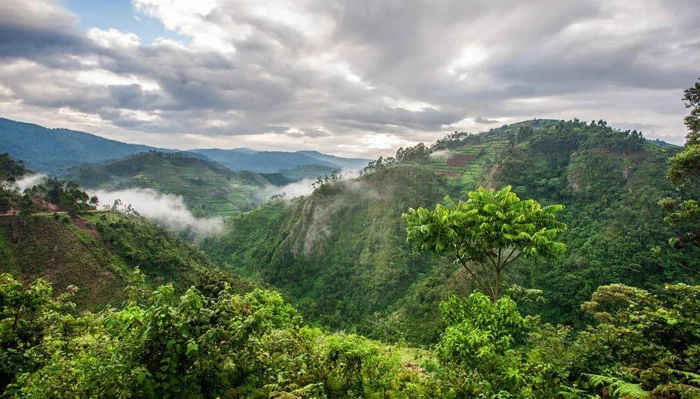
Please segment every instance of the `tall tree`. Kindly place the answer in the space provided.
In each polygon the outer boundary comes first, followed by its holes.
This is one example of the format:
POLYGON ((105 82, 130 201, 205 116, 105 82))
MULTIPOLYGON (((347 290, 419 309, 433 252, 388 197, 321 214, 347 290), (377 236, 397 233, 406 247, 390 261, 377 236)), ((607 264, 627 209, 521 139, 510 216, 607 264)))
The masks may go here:
MULTIPOLYGON (((684 100, 687 108, 692 108, 690 113, 685 119, 685 123, 689 130, 683 151, 670 159, 670 166, 668 172, 668 178, 675 185, 688 191, 693 197, 700 197, 700 80, 694 86, 684 91, 684 100)), ((667 213, 665 220, 677 235, 669 241, 672 246, 678 248, 688 245, 700 246, 700 208, 696 198, 688 199, 681 201, 677 199, 666 198, 659 201, 667 213)))
POLYGON ((565 251, 566 245, 555 240, 556 236, 566 228, 566 224, 556 221, 556 213, 563 209, 563 205, 542 206, 532 199, 523 201, 508 186, 499 191, 492 189, 487 190, 481 187, 475 192, 468 193, 469 199, 465 202, 455 202, 447 196, 444 204, 438 204, 433 211, 423 208, 411 209, 402 216, 408 224, 407 231, 407 239, 416 251, 428 251, 452 256, 467 272, 474 283, 496 303, 501 295, 502 273, 506 267, 521 257, 534 256, 553 257, 565 251))

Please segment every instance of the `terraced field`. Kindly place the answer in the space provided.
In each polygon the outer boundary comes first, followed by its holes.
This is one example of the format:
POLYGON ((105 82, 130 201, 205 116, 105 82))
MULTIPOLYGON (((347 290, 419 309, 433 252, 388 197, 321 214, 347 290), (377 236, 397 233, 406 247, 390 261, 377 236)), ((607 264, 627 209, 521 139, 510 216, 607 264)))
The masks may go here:
POLYGON ((466 146, 448 150, 439 151, 431 155, 429 166, 439 174, 445 177, 451 185, 470 190, 476 188, 478 178, 481 172, 483 165, 489 160, 493 158, 496 151, 506 145, 506 141, 493 141, 480 144, 471 144, 466 146))

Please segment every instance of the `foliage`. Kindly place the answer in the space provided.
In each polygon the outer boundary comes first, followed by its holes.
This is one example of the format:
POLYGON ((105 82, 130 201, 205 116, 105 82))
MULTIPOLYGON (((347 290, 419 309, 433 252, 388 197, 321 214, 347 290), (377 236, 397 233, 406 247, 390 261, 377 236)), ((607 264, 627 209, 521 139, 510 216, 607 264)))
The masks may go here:
MULTIPOLYGON (((1 308, 0 331, 3 346, 17 350, 2 352, 10 361, 2 363, 3 382, 7 385, 4 396, 41 398, 62 397, 95 397, 106 398, 153 397, 222 398, 245 397, 256 398, 279 397, 299 398, 324 397, 344 398, 359 397, 420 397, 426 393, 420 377, 404 369, 396 357, 379 345, 354 335, 327 335, 303 325, 296 311, 275 292, 255 290, 243 296, 233 293, 227 286, 215 296, 207 296, 192 288, 178 298, 171 286, 164 286, 150 293, 141 289, 129 289, 130 298, 121 309, 106 309, 98 314, 75 317, 60 310, 66 299, 51 300, 51 288, 41 280, 25 290, 7 274, 0 281, 1 308), (19 332, 21 328, 32 332, 28 338, 19 332)), ((143 278, 131 279, 137 284, 143 278)))
POLYGON ((456 203, 446 196, 444 205, 438 204, 433 211, 424 208, 410 209, 403 217, 407 224, 407 239, 417 251, 432 251, 438 254, 448 254, 455 257, 468 273, 471 279, 496 303, 501 293, 501 276, 504 268, 521 257, 538 256, 546 258, 555 256, 564 252, 565 244, 555 241, 556 236, 566 228, 565 224, 556 221, 556 213, 564 208, 560 205, 555 205, 543 207, 534 200, 521 201, 516 194, 511 192, 512 187, 508 186, 499 191, 480 188, 475 192, 469 192, 469 201, 456 203))
POLYGON ((453 294, 467 295, 470 289, 465 268, 427 253, 414 255, 405 239, 405 224, 400 215, 409 208, 432 207, 448 194, 455 202, 468 200, 464 192, 475 191, 479 185, 489 188, 510 186, 522 198, 534 198, 544 207, 557 204, 565 205, 555 218, 568 226, 555 240, 564 243, 568 249, 555 260, 522 257, 505 268, 503 281, 541 290, 545 301, 522 303, 523 313, 541 315, 544 321, 584 328, 588 318, 579 308, 599 286, 618 282, 647 289, 662 287, 665 282, 699 283, 700 251, 689 246, 679 251, 651 251, 672 237, 663 220, 665 212, 657 205, 660 198, 687 194, 684 188, 679 191, 665 178, 668 159, 680 151, 677 147, 647 140, 637 131, 617 131, 603 122, 532 120, 497 128, 478 134, 459 133, 450 135, 430 148, 429 162, 398 162, 393 157, 374 162, 360 178, 339 182, 304 198, 270 203, 229 220, 222 235, 206 239, 201 246, 217 265, 241 275, 256 278, 281 289, 307 319, 325 325, 392 341, 403 339, 424 344, 434 343, 442 327, 437 305, 453 294), (444 169, 450 154, 474 155, 475 159, 462 168, 444 169), (459 175, 451 176, 452 169, 458 169, 459 175))
POLYGON ((153 189, 160 193, 180 195, 188 207, 199 216, 207 215, 230 216, 250 209, 262 200, 261 190, 270 184, 261 174, 250 172, 233 172, 222 165, 195 153, 170 153, 155 151, 148 151, 94 165, 86 164, 74 167, 68 171, 67 176, 79 182, 85 187, 110 191, 129 189, 153 189))
POLYGON ((440 329, 437 304, 449 295, 442 285, 453 272, 451 265, 433 267, 440 260, 413 254, 405 241, 400 215, 409 206, 428 206, 446 195, 444 181, 427 169, 413 165, 404 165, 390 168, 352 180, 345 179, 329 184, 305 198, 286 201, 274 201, 245 214, 230 219, 223 234, 205 238, 200 245, 213 261, 236 274, 257 279, 281 289, 308 319, 326 326, 393 340, 403 336, 427 342, 436 338, 440 329), (430 287, 413 284, 431 275, 430 287), (402 317, 391 317, 395 309, 401 309, 402 317), (425 328, 415 329, 415 323, 425 324, 425 328), (408 302, 410 309, 402 307, 408 302))
POLYGON ((700 320, 697 316, 700 312, 700 286, 690 286, 682 284, 668 285, 656 295, 644 290, 618 284, 599 287, 590 300, 582 305, 582 309, 593 315, 597 323, 578 336, 572 347, 572 355, 575 360, 574 370, 579 370, 594 386, 609 387, 615 397, 697 397, 700 393, 700 385, 695 374, 700 363, 700 320))
POLYGON ((677 235, 668 241, 675 248, 681 248, 687 245, 693 245, 700 248, 700 212, 696 198, 700 195, 700 81, 684 92, 684 99, 688 108, 692 108, 691 113, 685 119, 685 123, 689 130, 684 150, 670 159, 670 165, 668 171, 668 178, 675 186, 688 189, 694 199, 679 200, 668 197, 661 200, 660 204, 667 213, 665 220, 677 235))

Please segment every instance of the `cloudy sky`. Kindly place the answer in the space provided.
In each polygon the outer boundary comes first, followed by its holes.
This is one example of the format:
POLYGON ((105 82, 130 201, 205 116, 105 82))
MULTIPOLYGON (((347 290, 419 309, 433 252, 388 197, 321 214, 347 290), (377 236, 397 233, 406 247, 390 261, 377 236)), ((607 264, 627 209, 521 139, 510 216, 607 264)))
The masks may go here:
POLYGON ((248 147, 260 149, 314 149, 346 156, 373 156, 392 153, 401 145, 432 141, 453 130, 480 131, 529 118, 606 119, 615 127, 640 129, 648 136, 682 144, 685 131, 681 118, 687 113, 681 100, 683 89, 692 85, 700 75, 700 5, 699 0, 532 0, 267 0, 17 0, 0 2, 0 116, 55 127, 68 127, 119 140, 172 148, 218 147, 248 147))

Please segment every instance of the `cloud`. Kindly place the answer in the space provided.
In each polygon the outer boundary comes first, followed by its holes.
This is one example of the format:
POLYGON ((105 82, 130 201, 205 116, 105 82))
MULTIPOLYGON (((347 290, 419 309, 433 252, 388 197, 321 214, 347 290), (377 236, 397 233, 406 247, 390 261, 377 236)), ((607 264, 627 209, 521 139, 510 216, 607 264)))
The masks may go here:
POLYGON ((211 234, 223 231, 224 223, 222 218, 196 218, 186 206, 181 196, 169 194, 164 194, 152 189, 137 188, 117 191, 91 191, 90 195, 96 195, 102 206, 111 206, 116 200, 120 200, 126 206, 130 205, 141 215, 168 229, 179 231, 189 231, 199 234, 211 234))
POLYGON ((117 139, 167 147, 190 148, 202 145, 225 147, 253 146, 268 149, 313 149, 350 156, 388 155, 397 147, 432 141, 453 130, 482 130, 489 122, 510 123, 527 118, 606 119, 628 126, 655 125, 651 134, 681 143, 685 134, 681 91, 697 79, 700 8, 695 0, 636 0, 599 0, 583 2, 497 0, 492 2, 363 0, 331 2, 320 0, 285 1, 205 0, 132 0, 138 18, 158 19, 166 29, 185 39, 181 42, 160 38, 148 44, 120 27, 77 29, 81 9, 67 10, 58 0, 31 0, 0 5, 0 115, 49 125, 84 129, 117 139), (378 138, 392 146, 367 146, 378 138))
POLYGON ((24 192, 24 190, 28 189, 41 184, 47 181, 48 176, 44 174, 36 173, 38 174, 32 174, 26 175, 16 181, 15 184, 19 189, 20 192, 24 192))
MULTIPOLYGON (((283 195, 286 199, 294 198, 311 194, 314 190, 315 179, 306 178, 286 185, 281 187, 270 186, 263 191, 263 197, 269 198, 276 195, 283 195)), ((349 188, 353 188, 352 184, 355 178, 359 176, 359 171, 355 170, 345 169, 337 173, 340 179, 342 184, 349 188)))

